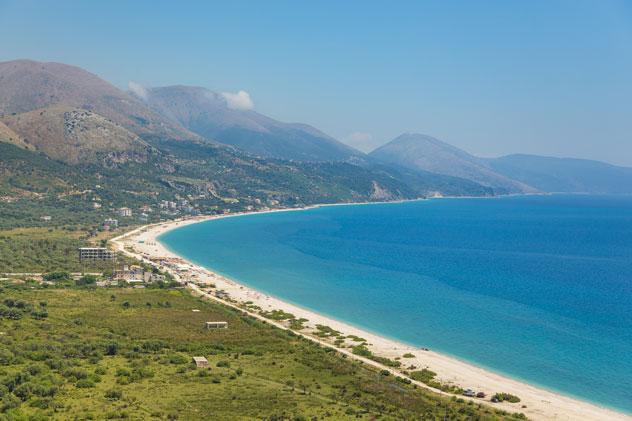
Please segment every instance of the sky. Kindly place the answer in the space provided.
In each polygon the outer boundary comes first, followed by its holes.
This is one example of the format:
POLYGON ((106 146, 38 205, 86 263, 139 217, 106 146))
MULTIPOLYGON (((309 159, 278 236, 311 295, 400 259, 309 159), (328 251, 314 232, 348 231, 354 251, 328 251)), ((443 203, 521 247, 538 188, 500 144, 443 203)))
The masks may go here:
POLYGON ((283 121, 308 123, 345 142, 367 151, 405 132, 417 132, 434 136, 476 155, 488 157, 520 153, 589 158, 632 167, 632 1, 591 0, 467 1, 199 1, 57 1, 0 0, 0 61, 24 58, 78 65, 127 90, 131 86, 194 85, 232 94, 236 102, 283 121))

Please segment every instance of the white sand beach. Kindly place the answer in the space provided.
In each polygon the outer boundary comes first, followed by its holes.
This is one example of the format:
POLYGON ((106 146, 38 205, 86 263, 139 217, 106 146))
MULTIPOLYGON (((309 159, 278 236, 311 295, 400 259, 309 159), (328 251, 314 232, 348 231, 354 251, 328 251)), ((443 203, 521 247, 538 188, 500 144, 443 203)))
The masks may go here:
MULTIPOLYGON (((632 420, 631 416, 536 387, 495 373, 445 355, 400 343, 335 320, 267 295, 187 261, 168 250, 157 240, 158 236, 169 230, 213 218, 209 217, 195 217, 190 219, 154 224, 139 228, 112 240, 115 248, 148 263, 159 265, 167 259, 177 263, 179 270, 162 266, 161 268, 170 271, 177 279, 188 282, 188 287, 195 293, 243 309, 243 303, 249 302, 265 311, 279 309, 309 321, 304 324, 308 327, 298 333, 320 343, 334 347, 332 340, 320 338, 310 333, 317 324, 328 326, 346 335, 354 335, 366 339, 373 354, 390 358, 400 358, 404 368, 413 365, 418 369, 427 368, 437 373, 437 377, 441 382, 455 384, 465 389, 469 388, 487 394, 485 399, 471 399, 478 403, 485 403, 496 408, 501 408, 511 413, 521 412, 533 420, 632 420), (490 396, 498 392, 506 392, 520 397, 520 403, 490 403, 490 396), (224 290, 229 297, 221 299, 212 292, 224 290), (415 358, 402 358, 405 353, 413 354, 415 358)), ((347 340, 346 347, 337 349, 348 356, 401 375, 398 369, 392 369, 370 360, 353 355, 349 346, 353 343, 347 340)), ((264 319, 270 323, 286 329, 288 324, 264 319)), ((264 318, 253 309, 250 314, 258 318, 264 318)), ((223 215, 216 218, 236 215, 223 215)), ((416 384, 427 387, 421 383, 416 384)))

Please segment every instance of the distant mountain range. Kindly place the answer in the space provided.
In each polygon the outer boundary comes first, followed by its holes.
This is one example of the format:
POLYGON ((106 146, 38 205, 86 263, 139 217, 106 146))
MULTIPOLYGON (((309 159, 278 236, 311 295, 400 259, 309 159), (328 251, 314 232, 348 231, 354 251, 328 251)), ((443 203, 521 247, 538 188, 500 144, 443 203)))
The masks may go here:
POLYGON ((270 202, 295 205, 320 202, 409 199, 436 195, 467 196, 489 196, 498 194, 552 192, 632 193, 632 170, 599 162, 520 155, 491 159, 480 158, 431 137, 419 134, 404 134, 367 155, 346 145, 309 125, 281 122, 251 110, 234 108, 223 95, 198 87, 177 86, 146 88, 137 93, 125 92, 85 70, 65 64, 19 60, 0 63, 0 142, 6 155, 0 157, 0 192, 11 197, 28 196, 28 179, 40 174, 39 190, 45 189, 47 179, 64 178, 50 173, 73 174, 72 178, 54 184, 67 189, 78 188, 75 175, 89 169, 106 189, 108 185, 101 172, 107 172, 110 180, 118 179, 110 196, 125 201, 120 192, 126 180, 135 186, 127 196, 168 195, 193 195, 206 190, 205 206, 224 206, 228 201, 245 206, 270 202), (38 170, 29 172, 29 165, 38 170))
POLYGON ((313 127, 303 124, 284 123, 263 115, 252 110, 244 110, 231 108, 224 96, 201 87, 178 86, 145 89, 142 100, 146 102, 150 109, 206 139, 213 139, 221 143, 233 146, 256 156, 305 161, 351 161, 364 160, 364 154, 338 141, 313 127))
POLYGON ((502 157, 484 160, 490 168, 499 173, 545 192, 561 192, 607 194, 632 194, 632 168, 616 166, 597 161, 581 159, 547 157, 531 155, 516 154, 502 157))
POLYGON ((557 158, 528 155, 513 155, 497 158, 479 158, 446 143, 426 135, 406 133, 370 153, 369 156, 381 162, 400 165, 406 168, 453 176, 470 180, 491 188, 497 193, 536 193, 541 192, 609 194, 632 194, 632 168, 620 167, 596 161, 565 158, 557 158))
POLYGON ((156 205, 161 200, 187 200, 187 212, 211 212, 226 209, 235 210, 325 203, 411 199, 437 195, 464 196, 492 196, 495 190, 470 180, 373 162, 365 155, 306 125, 282 123, 255 112, 231 109, 222 96, 200 88, 175 87, 147 89, 147 94, 141 97, 123 91, 94 75, 79 68, 62 64, 19 60, 0 64, 0 216, 32 213, 31 220, 37 222, 42 209, 66 208, 70 213, 85 212, 88 221, 95 203, 106 203, 111 207, 156 205))
POLYGON ((474 181, 482 185, 493 188, 500 193, 536 193, 537 189, 492 170, 484 161, 444 142, 422 134, 407 133, 378 148, 369 154, 372 158, 386 163, 402 165, 410 169, 420 170, 462 178, 474 181))

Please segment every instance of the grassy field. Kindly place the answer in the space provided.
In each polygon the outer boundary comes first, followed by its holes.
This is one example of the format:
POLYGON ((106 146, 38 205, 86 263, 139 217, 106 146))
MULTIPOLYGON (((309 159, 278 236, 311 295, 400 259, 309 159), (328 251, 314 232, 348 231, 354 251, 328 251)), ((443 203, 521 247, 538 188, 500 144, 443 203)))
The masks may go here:
POLYGON ((512 419, 516 417, 486 407, 440 396, 340 356, 334 352, 218 304, 209 303, 193 297, 185 290, 43 288, 28 284, 19 286, 3 283, 0 310, 0 419, 182 419, 254 419, 277 420, 346 419, 449 419, 462 420, 512 419), (205 321, 228 321, 229 329, 215 331, 203 329, 205 321), (209 369, 195 369, 190 362, 193 356, 206 356, 211 364, 209 369))

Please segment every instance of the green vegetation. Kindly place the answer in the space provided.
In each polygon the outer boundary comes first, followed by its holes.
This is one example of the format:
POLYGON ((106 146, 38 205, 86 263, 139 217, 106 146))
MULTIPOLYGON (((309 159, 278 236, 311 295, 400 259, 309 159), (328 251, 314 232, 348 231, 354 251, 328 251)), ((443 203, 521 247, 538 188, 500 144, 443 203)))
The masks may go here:
POLYGON ((268 319, 280 321, 291 319, 295 319, 295 316, 282 310, 271 310, 273 311, 261 312, 260 314, 268 319))
POLYGON ((513 403, 517 403, 521 401, 519 397, 508 393, 497 393, 492 396, 492 400, 495 401, 500 402, 507 401, 513 403))
POLYGON ((294 319, 296 318, 294 318, 290 320, 289 329, 290 327, 290 329, 299 331, 305 328, 305 324, 308 320, 304 318, 294 319))
POLYGON ((415 355, 411 353, 406 353, 401 357, 406 358, 415 358, 415 355))
POLYGON ((450 393, 459 394, 463 393, 463 389, 457 386, 449 384, 445 384, 435 380, 437 374, 431 370, 425 369, 421 369, 423 370, 410 372, 409 375, 413 380, 419 381, 429 386, 442 391, 450 393))
POLYGON ((341 336, 341 332, 335 330, 328 326, 317 324, 316 327, 317 331, 316 329, 315 335, 319 337, 325 338, 332 337, 339 337, 341 336))
MULTIPOLYGON (((51 228, 19 228, 0 232, 0 273, 15 272, 39 273, 56 271, 75 272, 101 272, 112 268, 112 262, 80 262, 78 256, 78 248, 88 244, 89 236, 86 231, 68 231, 51 228)), ((119 255, 118 264, 129 263, 130 259, 119 255)))
POLYGON ((355 342, 367 342, 367 340, 361 337, 359 337, 355 335, 348 335, 347 338, 355 342))
POLYGON ((201 301, 184 290, 162 289, 147 290, 125 289, 46 288, 3 283, 0 328, 0 419, 91 419, 114 418, 145 419, 313 419, 418 419, 512 419, 516 417, 489 407, 460 403, 410 385, 404 381, 340 356, 336 352, 217 304, 201 301), (206 320, 227 320, 229 329, 210 331, 203 327, 206 320), (210 362, 210 368, 196 369, 191 363, 192 356, 205 356, 210 362))
POLYGON ((401 366, 400 362, 383 357, 375 355, 363 344, 354 346, 353 346, 351 351, 355 354, 372 360, 380 363, 387 366, 397 368, 401 366))

